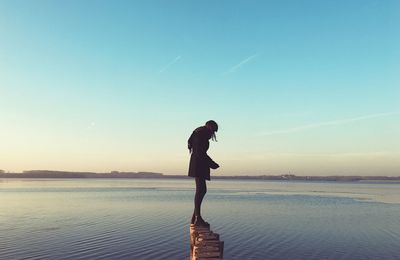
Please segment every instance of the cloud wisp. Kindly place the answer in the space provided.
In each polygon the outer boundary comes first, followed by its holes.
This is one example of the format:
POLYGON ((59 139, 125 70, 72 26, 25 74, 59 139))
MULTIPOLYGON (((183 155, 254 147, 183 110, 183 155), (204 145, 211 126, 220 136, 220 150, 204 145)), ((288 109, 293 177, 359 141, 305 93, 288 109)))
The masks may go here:
POLYGON ((228 74, 236 72, 237 70, 245 64, 249 62, 258 56, 258 54, 254 54, 250 56, 241 61, 237 64, 233 66, 224 73, 224 74, 228 74))
POLYGON ((179 55, 176 57, 161 69, 160 68, 159 73, 163 73, 164 72, 177 62, 181 59, 181 56, 179 55))
POLYGON ((262 133, 259 135, 266 136, 280 134, 294 133, 310 129, 318 128, 328 126, 332 126, 348 124, 353 122, 371 119, 373 118, 377 118, 390 116, 395 115, 400 115, 400 112, 387 112, 385 113, 380 113, 370 114, 352 118, 342 119, 330 121, 322 122, 315 123, 306 125, 298 126, 290 128, 275 130, 267 132, 262 133))

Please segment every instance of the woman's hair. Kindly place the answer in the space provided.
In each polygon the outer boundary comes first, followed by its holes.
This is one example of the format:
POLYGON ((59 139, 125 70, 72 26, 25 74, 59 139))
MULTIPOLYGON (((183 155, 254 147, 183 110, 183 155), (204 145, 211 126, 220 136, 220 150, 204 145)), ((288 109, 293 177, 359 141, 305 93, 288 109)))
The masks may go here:
POLYGON ((213 141, 216 141, 217 143, 217 141, 216 137, 215 132, 213 132, 211 137, 213 141))
POLYGON ((211 120, 207 121, 205 125, 211 127, 213 130, 212 136, 211 137, 213 141, 217 141, 215 133, 216 132, 218 131, 218 125, 214 120, 211 120))

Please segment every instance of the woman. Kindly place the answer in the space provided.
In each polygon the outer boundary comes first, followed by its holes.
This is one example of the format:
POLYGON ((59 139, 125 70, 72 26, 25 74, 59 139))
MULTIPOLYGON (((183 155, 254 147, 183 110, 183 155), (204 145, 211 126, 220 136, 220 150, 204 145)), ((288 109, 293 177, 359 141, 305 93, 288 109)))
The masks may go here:
POLYGON ((191 224, 195 224, 197 226, 210 226, 201 216, 200 210, 202 201, 207 191, 206 180, 210 180, 210 168, 216 169, 220 166, 215 162, 207 155, 207 151, 209 147, 209 139, 216 141, 216 137, 214 133, 218 131, 218 126, 216 122, 212 120, 207 121, 205 125, 195 129, 188 140, 188 148, 191 155, 189 166, 188 176, 195 178, 196 190, 194 200, 194 210, 193 215, 191 220, 191 224))

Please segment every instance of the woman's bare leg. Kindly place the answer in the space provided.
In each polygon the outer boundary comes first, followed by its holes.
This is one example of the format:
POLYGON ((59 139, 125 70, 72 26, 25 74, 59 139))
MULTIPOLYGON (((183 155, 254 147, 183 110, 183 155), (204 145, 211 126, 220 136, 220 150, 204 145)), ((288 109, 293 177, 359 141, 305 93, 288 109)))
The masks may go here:
POLYGON ((207 191, 206 182, 207 181, 203 178, 196 177, 195 179, 196 187, 196 191, 194 199, 194 210, 191 223, 195 223, 194 222, 197 216, 197 218, 201 218, 201 205, 204 197, 207 191))

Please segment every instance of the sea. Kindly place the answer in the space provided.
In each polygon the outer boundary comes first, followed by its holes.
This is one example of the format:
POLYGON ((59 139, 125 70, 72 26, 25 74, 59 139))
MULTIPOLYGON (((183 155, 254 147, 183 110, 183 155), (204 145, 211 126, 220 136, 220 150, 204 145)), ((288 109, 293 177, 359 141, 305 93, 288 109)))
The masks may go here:
MULTIPOLYGON (((135 259, 142 260, 189 259, 189 223, 193 210, 194 182, 192 178, 182 179, 0 179, 0 259, 135 259)), ((210 224, 213 231, 220 234, 220 239, 225 242, 224 259, 253 260, 280 259, 400 259, 400 182, 315 182, 293 181, 237 180, 213 180, 207 183, 209 189, 203 201, 202 215, 210 224)))

